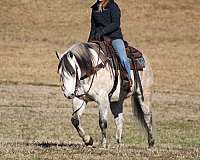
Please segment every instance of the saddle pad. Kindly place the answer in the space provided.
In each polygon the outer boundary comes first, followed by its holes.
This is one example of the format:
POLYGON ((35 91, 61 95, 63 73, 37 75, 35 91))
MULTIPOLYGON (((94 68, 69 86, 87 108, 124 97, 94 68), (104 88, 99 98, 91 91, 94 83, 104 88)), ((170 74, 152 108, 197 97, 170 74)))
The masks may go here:
MULTIPOLYGON (((137 69, 137 70, 142 71, 143 69, 144 67, 145 69, 145 61, 143 57, 139 57, 141 58, 133 59, 136 61, 137 69)), ((129 62, 130 64, 131 70, 134 70, 135 68, 133 62, 133 60, 132 59, 128 57, 129 62)))

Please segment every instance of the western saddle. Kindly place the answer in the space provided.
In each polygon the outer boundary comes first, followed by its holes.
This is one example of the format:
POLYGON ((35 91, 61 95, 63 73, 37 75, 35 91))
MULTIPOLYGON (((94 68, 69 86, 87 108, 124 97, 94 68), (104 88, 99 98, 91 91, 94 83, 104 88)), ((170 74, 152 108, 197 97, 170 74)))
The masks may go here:
MULTIPOLYGON (((109 96, 110 98, 116 89, 118 83, 118 79, 119 73, 120 71, 120 77, 122 80, 127 80, 128 75, 124 68, 122 66, 120 62, 119 58, 114 49, 112 46, 112 41, 108 38, 104 37, 104 41, 92 41, 90 42, 98 44, 100 48, 103 52, 106 55, 103 55, 99 53, 99 55, 103 62, 103 64, 105 64, 107 59, 111 60, 111 67, 113 67, 115 71, 115 80, 113 88, 110 93, 109 96)), ((129 46, 129 45, 125 40, 124 42, 125 46, 128 59, 129 59, 131 70, 133 70, 134 76, 134 83, 136 83, 139 81, 140 84, 140 78, 138 72, 138 71, 142 71, 145 67, 145 61, 141 52, 137 49, 133 47, 129 46)), ((130 91, 130 87, 132 86, 128 86, 128 88, 126 87, 125 86, 126 90, 130 91)), ((96 71, 100 69, 100 67, 96 70, 96 71)))
MULTIPOLYGON (((136 69, 142 71, 145 66, 145 62, 142 53, 137 49, 133 47, 129 46, 128 42, 126 41, 124 41, 126 52, 129 59, 130 64, 131 68, 131 70, 135 70, 136 69), (135 62, 136 66, 134 64, 135 62)), ((111 58, 112 59, 115 66, 121 65, 119 59, 118 54, 116 54, 116 53, 113 47, 112 48, 112 43, 110 39, 106 38, 104 38, 104 41, 91 41, 94 43, 98 44, 99 46, 102 50, 107 58, 111 58)))

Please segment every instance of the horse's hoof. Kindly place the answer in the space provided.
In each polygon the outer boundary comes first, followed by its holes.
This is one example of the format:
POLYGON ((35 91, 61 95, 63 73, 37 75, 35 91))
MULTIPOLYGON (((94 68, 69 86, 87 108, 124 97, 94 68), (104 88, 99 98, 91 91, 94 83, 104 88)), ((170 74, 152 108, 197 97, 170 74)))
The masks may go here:
POLYGON ((92 146, 93 145, 93 141, 92 137, 90 137, 88 142, 85 142, 85 145, 88 146, 92 146))
POLYGON ((148 146, 147 151, 154 152, 155 151, 155 147, 153 146, 150 147, 149 148, 148 146))
POLYGON ((122 142, 122 140, 120 139, 115 140, 117 141, 117 144, 121 144, 122 142))
POLYGON ((156 148, 154 147, 155 145, 155 141, 153 140, 149 143, 148 150, 152 151, 156 148))
POLYGON ((99 147, 97 148, 105 150, 111 147, 105 144, 99 144, 99 147))

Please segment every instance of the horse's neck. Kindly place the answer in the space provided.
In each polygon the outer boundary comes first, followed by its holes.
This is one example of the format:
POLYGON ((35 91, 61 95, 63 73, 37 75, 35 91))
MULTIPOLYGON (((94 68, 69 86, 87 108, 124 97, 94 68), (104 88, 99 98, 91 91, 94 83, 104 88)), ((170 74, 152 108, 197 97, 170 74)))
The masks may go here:
POLYGON ((93 64, 94 68, 96 64, 97 65, 101 63, 102 62, 99 56, 99 55, 96 50, 95 50, 91 48, 89 48, 89 51, 92 53, 93 57, 93 64))
MULTIPOLYGON (((80 78, 83 79, 86 77, 88 77, 93 74, 94 74, 95 68, 97 66, 101 63, 102 63, 102 61, 100 57, 99 56, 99 55, 96 50, 95 50, 91 48, 89 48, 89 50, 92 55, 92 66, 86 70, 86 69, 81 67, 81 65, 80 67, 78 63, 76 60, 76 64, 78 69, 78 73, 80 78)), ((86 63, 85 65, 87 65, 86 63)))

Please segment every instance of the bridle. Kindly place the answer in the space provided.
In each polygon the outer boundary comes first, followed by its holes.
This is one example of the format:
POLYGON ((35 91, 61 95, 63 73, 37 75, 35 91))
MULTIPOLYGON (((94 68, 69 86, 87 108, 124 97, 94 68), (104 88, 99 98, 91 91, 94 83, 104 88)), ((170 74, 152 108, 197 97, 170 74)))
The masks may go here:
MULTIPOLYGON (((90 94, 88 94, 92 86, 94 79, 95 76, 100 69, 105 68, 106 64, 110 62, 111 61, 107 58, 104 62, 103 60, 99 65, 98 63, 100 58, 99 53, 100 55, 100 47, 99 45, 99 50, 97 64, 94 68, 92 73, 89 74, 91 75, 87 75, 83 77, 82 76, 79 80, 78 69, 78 67, 76 63, 75 66, 75 72, 74 70, 76 78, 75 89, 74 93, 72 94, 73 95, 65 98, 72 99, 76 97, 80 99, 84 100, 82 104, 79 108, 74 111, 72 115, 73 115, 79 111, 82 107, 84 103, 84 101, 88 101, 88 99, 92 99, 93 98, 88 95, 90 94), (78 89, 80 86, 80 81, 92 75, 92 79, 88 90, 84 93, 82 94, 78 94, 78 89)), ((63 81, 64 76, 65 76, 63 72, 63 69, 62 72, 60 76, 60 82, 61 80, 63 81)), ((64 91, 65 88, 64 83, 62 87, 61 85, 61 89, 64 91)))
MULTIPOLYGON (((65 98, 72 99, 75 97, 79 98, 80 99, 86 99, 88 96, 88 94, 92 86, 94 79, 95 76, 97 72, 98 71, 102 68, 104 68, 107 62, 107 60, 104 64, 103 62, 99 64, 98 63, 100 59, 99 55, 98 57, 97 64, 94 68, 93 73, 91 73, 90 77, 92 74, 92 79, 88 90, 82 94, 78 94, 78 89, 80 86, 80 81, 83 80, 83 78, 80 78, 79 80, 78 71, 78 67, 76 63, 75 66, 75 72, 74 70, 76 77, 75 88, 74 93, 71 94, 71 96, 65 98)), ((62 70, 62 75, 60 76, 61 78, 59 79, 63 81, 63 77, 62 76, 66 77, 65 76, 62 70)), ((61 88, 63 92, 65 88, 64 83, 61 87, 61 88)), ((84 79, 87 78, 88 77, 84 77, 84 79)))
MULTIPOLYGON (((72 95, 65 98, 72 99, 74 99, 72 98, 77 97, 77 94, 78 88, 80 85, 80 80, 78 78, 78 68, 76 64, 75 65, 75 69, 76 67, 75 71, 72 71, 74 72, 69 74, 73 75, 76 74, 76 76, 75 89, 74 93, 70 94, 72 95)), ((63 81, 63 79, 66 78, 65 73, 64 75, 63 68, 60 76, 60 81, 64 82, 63 81)), ((61 87, 61 88, 64 93, 65 88, 64 83, 63 84, 61 87)))

